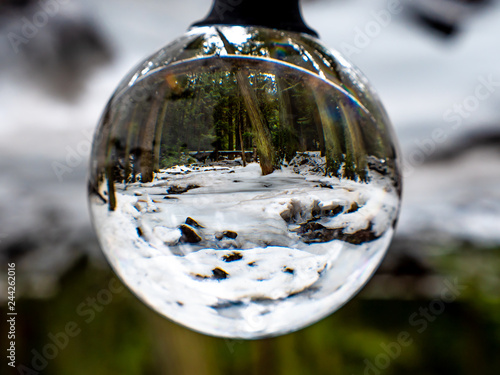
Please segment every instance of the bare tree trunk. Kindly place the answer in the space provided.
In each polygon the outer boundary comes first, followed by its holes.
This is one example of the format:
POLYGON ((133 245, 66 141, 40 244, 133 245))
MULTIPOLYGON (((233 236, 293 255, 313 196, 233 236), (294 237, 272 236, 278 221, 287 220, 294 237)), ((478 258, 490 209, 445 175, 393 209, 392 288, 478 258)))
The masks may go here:
POLYGON ((164 102, 162 110, 156 126, 156 130, 154 142, 153 159, 154 166, 153 168, 156 173, 160 170, 160 157, 161 145, 163 130, 166 125, 165 121, 167 112, 168 105, 168 101, 164 97, 164 102))
MULTIPOLYGON (((372 147, 371 152, 380 158, 384 158, 388 155, 393 155, 393 151, 388 140, 388 130, 385 125, 390 123, 385 111, 380 114, 378 108, 373 108, 371 102, 369 101, 366 108, 361 109, 367 113, 375 116, 373 122, 367 121, 364 125, 363 131, 365 135, 365 139, 370 139, 372 147)), ((363 139, 357 123, 354 128, 352 122, 348 121, 348 130, 360 144, 357 143, 352 149, 354 153, 353 158, 356 164, 356 169, 362 181, 366 178, 366 151, 362 139, 363 139)), ((345 88, 341 80, 336 63, 325 55, 329 62, 329 66, 325 64, 322 58, 318 58, 314 51, 316 48, 305 40, 304 47, 314 59, 315 62, 319 65, 322 72, 328 75, 328 79, 336 84, 350 92, 349 87, 345 88)), ((352 96, 357 99, 359 95, 355 90, 352 96)), ((346 113, 341 107, 343 114, 346 113)))
POLYGON ((115 133, 120 132, 121 128, 120 126, 125 115, 121 112, 115 112, 108 123, 107 130, 102 133, 102 138, 98 140, 98 144, 96 146, 98 149, 98 168, 104 170, 104 174, 107 182, 108 200, 108 207, 110 211, 115 211, 116 207, 116 201, 115 180, 114 171, 116 154, 114 154, 115 148, 115 143, 118 137, 115 133))
POLYGON ((96 161, 95 169, 91 169, 91 179, 95 182, 100 181, 104 177, 105 173, 105 167, 107 155, 107 148, 111 134, 112 127, 115 120, 118 115, 116 112, 111 115, 111 109, 109 104, 105 111, 105 114, 96 132, 100 136, 95 138, 93 142, 94 146, 93 155, 96 161))
POLYGON ((293 120, 294 119, 290 95, 288 88, 284 79, 280 77, 276 71, 276 82, 278 95, 280 128, 282 129, 282 133, 284 137, 281 141, 283 150, 288 158, 288 162, 293 158, 298 150, 298 142, 294 125, 293 120))
POLYGON ((115 211, 116 207, 116 193, 114 183, 114 169, 113 171, 114 166, 110 163, 109 162, 106 166, 107 184, 108 190, 109 210, 111 211, 115 211))
POLYGON ((323 132, 325 148, 326 166, 326 174, 331 173, 335 176, 337 176, 343 160, 343 157, 340 138, 337 127, 329 113, 328 114, 329 108, 324 95, 319 92, 312 87, 323 132))
POLYGON ((138 155, 139 171, 141 174, 141 181, 145 183, 153 181, 154 169, 153 144, 156 133, 156 129, 158 122, 159 112, 165 98, 166 85, 162 83, 158 90, 158 94, 152 99, 153 102, 145 124, 140 127, 139 134, 138 155))
POLYGON ((129 122, 126 126, 127 134, 125 146, 124 157, 124 182, 127 183, 131 177, 132 172, 131 162, 130 158, 132 149, 136 146, 137 142, 137 138, 138 124, 142 119, 138 117, 139 109, 137 105, 133 109, 129 122))
POLYGON ((101 124, 97 130, 98 137, 94 138, 94 157, 96 161, 95 169, 91 167, 91 173, 90 178, 92 186, 91 188, 95 191, 100 191, 99 186, 102 180, 107 180, 108 200, 109 210, 114 211, 116 207, 116 198, 115 194, 113 170, 111 166, 112 146, 114 142, 114 131, 115 125, 122 116, 122 112, 112 111, 111 103, 110 105, 109 103, 105 111, 105 117, 102 119, 101 124))
POLYGON ((367 175, 367 162, 365 149, 359 125, 354 119, 346 105, 340 101, 339 104, 341 115, 344 119, 346 126, 345 136, 346 140, 346 169, 344 173, 347 178, 354 179, 357 177, 362 181, 366 181, 367 175))
POLYGON ((316 127, 319 140, 320 156, 325 158, 326 154, 325 143, 325 137, 321 117, 318 111, 314 109, 313 115, 313 119, 316 127))
POLYGON ((243 114, 241 110, 241 104, 239 100, 238 102, 238 129, 239 141, 241 149, 241 155, 242 159, 243 167, 246 167, 245 149, 244 144, 242 132, 242 128, 244 124, 243 121, 243 114))
MULTIPOLYGON (((271 174, 275 168, 275 152, 271 140, 271 136, 269 130, 266 125, 264 117, 258 105, 258 102, 256 94, 251 85, 248 78, 248 73, 244 67, 238 67, 235 73, 238 85, 242 95, 245 106, 247 110, 255 137, 255 141, 259 156, 260 167, 263 175, 271 174)), ((217 30, 226 50, 230 54, 235 54, 234 48, 225 37, 221 31, 217 30)))

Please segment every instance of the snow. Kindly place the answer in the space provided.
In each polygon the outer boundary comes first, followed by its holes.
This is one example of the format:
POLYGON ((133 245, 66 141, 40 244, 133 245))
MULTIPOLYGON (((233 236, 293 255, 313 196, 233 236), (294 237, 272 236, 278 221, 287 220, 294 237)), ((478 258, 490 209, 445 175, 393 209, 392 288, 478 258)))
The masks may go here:
POLYGON ((137 295, 162 314, 191 328, 211 334, 228 337, 260 337, 295 330, 337 309, 361 287, 382 258, 393 234, 392 224, 396 216, 399 200, 390 180, 370 171, 371 182, 364 183, 307 173, 296 173, 292 167, 285 167, 263 177, 257 162, 246 166, 220 167, 176 167, 161 171, 153 183, 117 185, 117 209, 112 212, 96 197, 92 198, 91 209, 102 246, 114 269, 137 295), (372 226, 378 238, 356 245, 339 240, 306 244, 294 228, 311 220, 318 220, 327 228, 345 228, 349 234, 372 226), (344 210, 333 217, 313 218, 312 210, 333 205, 343 205, 344 210), (195 244, 182 241, 181 225, 188 224, 203 239, 195 244), (180 187, 197 186, 180 194, 167 194, 172 186, 180 187), (151 202, 155 210, 136 209, 139 201, 151 202), (294 217, 282 215, 293 207, 294 217), (229 231, 236 238, 220 237, 229 231), (348 213, 354 202, 360 207, 348 213))

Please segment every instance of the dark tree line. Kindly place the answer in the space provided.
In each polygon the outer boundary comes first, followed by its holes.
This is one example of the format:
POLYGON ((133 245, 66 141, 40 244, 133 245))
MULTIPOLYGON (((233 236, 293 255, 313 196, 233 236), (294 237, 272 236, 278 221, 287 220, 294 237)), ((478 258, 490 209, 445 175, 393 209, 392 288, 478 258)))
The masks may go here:
MULTIPOLYGON (((135 181, 152 182, 155 172, 175 165, 195 163, 197 155, 209 152, 211 161, 217 162, 225 151, 239 152, 244 166, 249 152, 255 150, 263 175, 269 174, 300 152, 316 151, 327 160, 325 174, 353 179, 366 180, 368 154, 386 159, 387 141, 379 129, 378 124, 357 102, 315 75, 296 72, 293 68, 260 59, 239 58, 234 56, 241 52, 231 45, 223 34, 218 33, 230 56, 196 59, 168 66, 144 78, 126 91, 114 98, 101 125, 103 138, 99 142, 97 159, 103 173, 101 178, 107 177, 110 209, 114 209, 114 183, 135 181)), ((278 51, 278 47, 265 50, 270 57, 278 51)), ((256 53, 257 49, 246 53, 256 53)))

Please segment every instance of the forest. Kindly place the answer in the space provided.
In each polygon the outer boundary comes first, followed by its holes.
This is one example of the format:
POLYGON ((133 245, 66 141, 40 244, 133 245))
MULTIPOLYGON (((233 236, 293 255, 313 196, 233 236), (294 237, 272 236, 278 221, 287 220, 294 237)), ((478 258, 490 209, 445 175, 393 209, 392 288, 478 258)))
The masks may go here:
POLYGON ((177 165, 217 163, 226 159, 241 159, 241 165, 254 161, 260 164, 262 175, 267 175, 287 164, 299 153, 316 152, 326 159, 324 175, 367 182, 368 157, 373 156, 384 163, 392 157, 387 151, 389 143, 379 123, 353 96, 316 75, 295 69, 288 64, 280 64, 273 60, 238 56, 234 46, 219 32, 225 48, 232 55, 221 57, 216 55, 208 58, 190 59, 169 65, 143 78, 111 101, 101 125, 103 129, 97 152, 99 180, 107 179, 110 210, 114 209, 114 183, 120 182, 125 184, 138 181, 145 183, 153 181, 157 171, 177 165))

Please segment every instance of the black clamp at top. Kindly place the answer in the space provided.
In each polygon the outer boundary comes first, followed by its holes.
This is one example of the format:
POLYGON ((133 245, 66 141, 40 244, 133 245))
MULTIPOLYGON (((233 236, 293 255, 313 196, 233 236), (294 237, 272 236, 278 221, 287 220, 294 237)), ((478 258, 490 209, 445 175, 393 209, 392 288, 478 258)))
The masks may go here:
POLYGON ((215 0, 211 11, 205 19, 195 23, 191 26, 231 25, 236 26, 258 26, 289 31, 305 33, 318 37, 317 33, 306 25, 302 17, 299 4, 299 0, 215 0))

